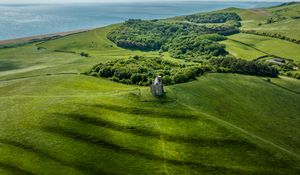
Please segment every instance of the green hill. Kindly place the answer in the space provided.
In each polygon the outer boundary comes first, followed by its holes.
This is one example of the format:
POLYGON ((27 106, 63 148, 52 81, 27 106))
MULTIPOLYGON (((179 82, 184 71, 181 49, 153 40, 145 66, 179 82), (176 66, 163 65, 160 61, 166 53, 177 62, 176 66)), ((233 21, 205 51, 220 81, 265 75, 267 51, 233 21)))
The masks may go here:
MULTIPOLYGON (((187 83, 166 86, 166 96, 162 98, 153 98, 148 87, 120 84, 104 78, 89 76, 83 73, 91 70, 97 64, 136 55, 147 57, 157 57, 183 65, 190 63, 186 60, 172 58, 168 52, 130 50, 118 47, 107 38, 107 34, 118 26, 118 24, 48 41, 33 43, 12 48, 0 49, 0 174, 143 174, 250 174, 295 175, 300 173, 300 133, 299 129, 300 103, 300 80, 281 76, 277 78, 267 78, 237 74, 207 73, 195 80, 187 83), (89 56, 80 56, 86 52, 89 56)), ((298 45, 288 41, 262 36, 242 33, 228 36, 229 40, 221 41, 227 45, 227 50, 237 57, 250 60, 266 55, 272 55, 291 58, 299 62, 298 45)), ((251 11, 231 8, 230 11, 237 11, 242 18, 242 28, 252 16, 246 13, 257 14, 251 11)), ((297 3, 284 6, 271 8, 267 10, 297 6, 297 3)))
POLYGON ((34 174, 75 174, 98 173, 139 174, 143 173, 196 174, 200 173, 207 174, 297 174, 296 164, 299 159, 299 129, 298 117, 300 113, 298 104, 299 100, 299 82, 292 79, 276 79, 273 84, 256 77, 225 74, 210 74, 190 83, 167 87, 168 96, 164 99, 158 100, 149 96, 148 88, 143 88, 124 85, 96 78, 77 75, 63 75, 40 77, 1 82, 1 130, 0 169, 7 170, 12 167, 16 173, 16 169, 34 174))

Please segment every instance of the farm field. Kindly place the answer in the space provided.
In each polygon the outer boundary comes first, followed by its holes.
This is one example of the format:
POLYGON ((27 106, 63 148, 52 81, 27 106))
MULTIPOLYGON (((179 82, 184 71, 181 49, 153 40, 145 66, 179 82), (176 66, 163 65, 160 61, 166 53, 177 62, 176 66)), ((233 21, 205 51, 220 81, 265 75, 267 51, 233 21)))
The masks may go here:
MULTIPOLYGON (((300 60, 300 45, 286 41, 274 38, 249 34, 240 33, 240 34, 233 35, 228 37, 229 39, 240 42, 254 48, 254 50, 259 50, 265 53, 266 53, 280 57, 295 60, 293 61, 299 62, 300 60)), ((240 50, 241 54, 244 50, 248 50, 247 49, 240 50)), ((230 50, 232 46, 229 45, 228 47, 230 50)), ((240 51, 236 51, 237 56, 240 51)))
POLYGON ((220 42, 221 43, 226 45, 226 49, 229 53, 238 58, 249 60, 253 60, 262 56, 268 55, 267 54, 248 45, 237 41, 227 39, 227 40, 220 42))
POLYGON ((242 19, 242 29, 247 30, 254 30, 259 32, 263 32, 275 34, 280 34, 287 37, 296 39, 300 40, 300 32, 299 27, 300 23, 299 18, 297 18, 300 14, 299 15, 300 8, 299 3, 295 3, 289 5, 277 6, 269 8, 253 9, 249 9, 229 8, 220 11, 223 12, 234 12, 240 15, 242 19), (280 17, 281 19, 271 23, 268 23, 267 20, 271 18, 276 19, 280 17))
MULTIPOLYGON (((96 65, 117 59, 126 60, 129 56, 159 57, 164 64, 170 61, 184 69, 189 60, 173 58, 169 52, 160 50, 148 51, 121 48, 107 38, 107 34, 122 24, 116 24, 46 41, 41 41, 11 48, 0 48, 0 174, 50 175, 121 174, 191 174, 250 175, 254 174, 273 175, 300 175, 300 83, 298 79, 281 76, 275 78, 231 73, 218 73, 211 71, 205 72, 192 81, 165 86, 166 95, 161 98, 152 97, 149 87, 118 83, 105 78, 85 74, 96 65), (89 56, 82 56, 83 52, 89 56)), ((284 40, 250 34, 239 33, 227 36, 227 39, 219 42, 226 45, 225 50, 235 57, 246 60, 254 60, 261 56, 270 55, 291 59, 300 64, 300 45, 284 40)), ((242 18, 243 28, 247 22, 251 26, 266 18, 261 18, 267 10, 259 11, 230 8, 225 11, 236 11, 242 18)), ((171 19, 183 21, 183 17, 171 19)))

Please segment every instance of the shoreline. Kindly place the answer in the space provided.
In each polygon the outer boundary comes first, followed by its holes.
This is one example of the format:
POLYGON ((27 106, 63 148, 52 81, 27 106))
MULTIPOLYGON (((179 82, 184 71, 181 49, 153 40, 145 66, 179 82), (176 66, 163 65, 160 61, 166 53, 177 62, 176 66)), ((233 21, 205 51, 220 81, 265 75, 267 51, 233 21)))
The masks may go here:
POLYGON ((48 34, 36 35, 25 37, 12 39, 4 40, 0 40, 0 45, 5 45, 16 44, 29 42, 35 40, 39 40, 48 38, 57 37, 62 37, 66 36, 83 32, 86 32, 94 29, 82 29, 80 30, 69 31, 63 32, 52 33, 48 34))

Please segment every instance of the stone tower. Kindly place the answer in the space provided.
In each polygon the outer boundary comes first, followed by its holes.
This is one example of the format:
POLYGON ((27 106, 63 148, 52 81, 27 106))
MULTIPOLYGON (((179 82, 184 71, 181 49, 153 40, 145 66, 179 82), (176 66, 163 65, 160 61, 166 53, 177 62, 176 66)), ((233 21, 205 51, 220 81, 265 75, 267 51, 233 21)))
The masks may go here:
POLYGON ((152 95, 156 97, 160 97, 164 95, 164 89, 163 85, 162 78, 161 76, 157 76, 153 82, 153 84, 151 86, 151 91, 152 95))

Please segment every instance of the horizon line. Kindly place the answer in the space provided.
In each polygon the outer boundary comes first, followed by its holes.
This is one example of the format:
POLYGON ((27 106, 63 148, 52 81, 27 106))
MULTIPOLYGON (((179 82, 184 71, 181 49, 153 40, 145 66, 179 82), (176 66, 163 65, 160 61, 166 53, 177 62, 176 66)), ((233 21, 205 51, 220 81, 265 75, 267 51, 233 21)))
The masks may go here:
POLYGON ((123 0, 112 1, 104 0, 106 1, 99 2, 91 1, 81 2, 75 1, 77 2, 0 2, 0 4, 68 4, 73 3, 79 4, 98 3, 129 3, 133 2, 138 3, 149 3, 154 2, 152 3, 163 2, 257 2, 255 3, 262 2, 260 3, 268 2, 272 3, 273 2, 280 2, 284 3, 295 2, 300 2, 300 0, 262 0, 245 0, 247 1, 239 0, 186 0, 162 0, 144 0, 146 1, 135 0, 121 1, 123 0))

